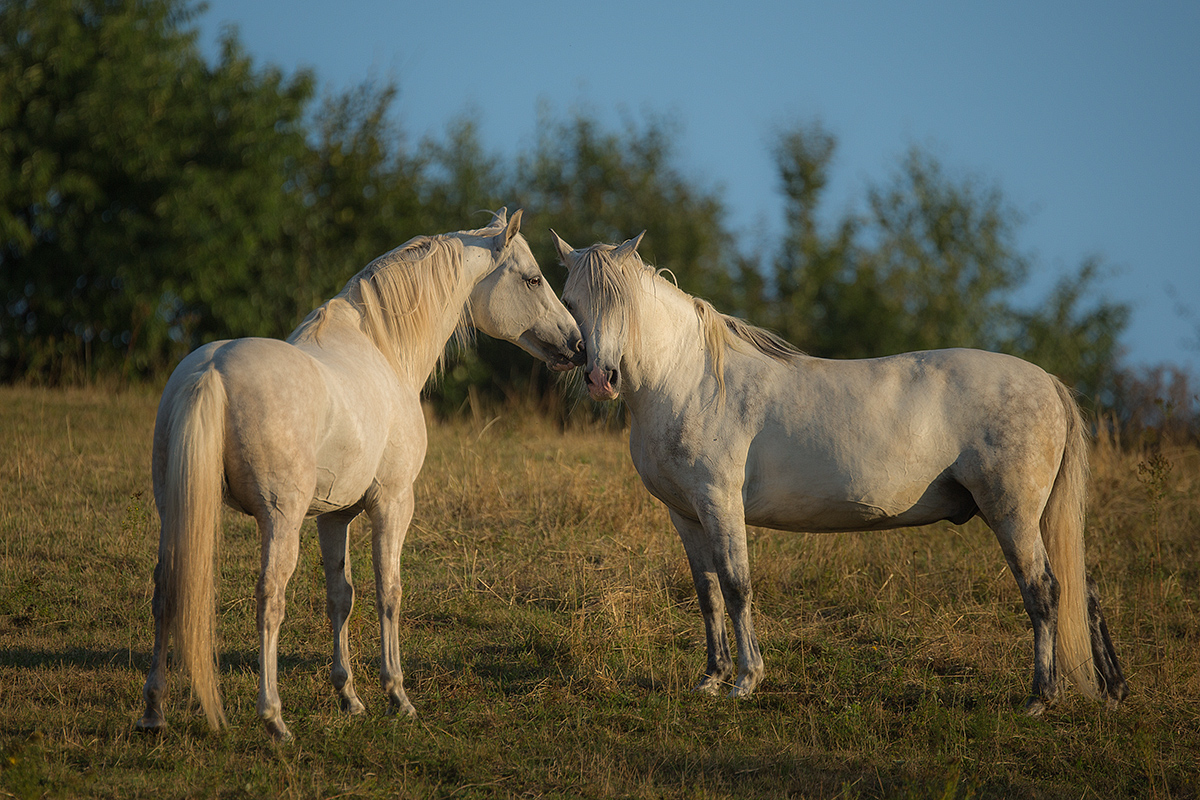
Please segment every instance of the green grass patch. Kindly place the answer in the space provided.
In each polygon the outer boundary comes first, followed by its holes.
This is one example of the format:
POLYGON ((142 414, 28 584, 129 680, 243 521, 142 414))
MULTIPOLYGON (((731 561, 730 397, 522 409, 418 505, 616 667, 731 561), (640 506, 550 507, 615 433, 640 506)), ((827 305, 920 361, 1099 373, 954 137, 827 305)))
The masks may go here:
POLYGON ((350 528, 357 599, 350 636, 358 689, 369 711, 356 719, 342 715, 328 681, 331 647, 315 528, 307 522, 280 645, 280 690, 295 742, 273 743, 256 720, 257 660, 253 590, 258 568, 257 533, 247 518, 225 512, 219 588, 221 687, 232 727, 210 734, 183 681, 173 675, 164 736, 134 733, 152 638, 150 599, 158 533, 148 470, 156 396, 5 388, 0 400, 0 796, 29 797, 789 797, 838 798, 1197 797, 1200 747, 1200 451, 1191 446, 1156 450, 1172 465, 1147 489, 1145 455, 1100 443, 1095 452, 1088 556, 1133 693, 1115 712, 1072 693, 1040 720, 1020 714, 1030 681, 1032 638, 1020 598, 990 531, 978 523, 885 533, 826 536, 750 532, 757 624, 767 672, 755 696, 739 701, 692 694, 705 662, 703 631, 687 564, 665 512, 645 491, 630 464, 624 435, 583 425, 567 431, 515 412, 486 420, 430 423, 430 454, 417 487, 417 510, 405 549, 402 648, 408 694, 420 713, 415 722, 389 718, 378 682, 379 647, 367 524, 350 528))

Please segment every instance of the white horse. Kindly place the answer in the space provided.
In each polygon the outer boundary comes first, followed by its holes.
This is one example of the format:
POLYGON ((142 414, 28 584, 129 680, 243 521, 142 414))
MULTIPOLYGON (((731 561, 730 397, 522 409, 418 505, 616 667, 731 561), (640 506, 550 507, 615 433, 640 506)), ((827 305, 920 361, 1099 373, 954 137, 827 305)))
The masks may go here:
POLYGON ((415 714, 403 688, 399 649, 400 554, 413 509, 413 483, 423 463, 427 440, 419 393, 441 359, 448 341, 464 324, 516 343, 561 371, 582 360, 579 329, 549 287, 519 230, 521 211, 509 220, 501 209, 486 229, 415 238, 366 266, 333 298, 311 313, 285 341, 251 338, 215 342, 201 347, 182 361, 166 385, 156 419, 152 465, 155 501, 162 521, 153 602, 155 642, 144 694, 146 710, 137 727, 148 731, 162 729, 167 644, 171 635, 211 727, 225 723, 215 672, 214 554, 222 503, 256 518, 261 538, 261 571, 256 591, 260 657, 258 714, 275 737, 288 738, 277 687, 277 640, 284 613, 286 587, 297 562, 301 522, 315 515, 326 577, 327 609, 333 632, 332 680, 344 710, 354 714, 365 710, 354 688, 348 652, 347 622, 354 602, 346 528, 364 510, 372 523, 374 572, 382 643, 380 680, 395 714, 415 714))
POLYGON ((648 490, 666 505, 687 553, 706 627, 708 666, 697 691, 716 693, 733 675, 723 613, 728 609, 734 627, 740 670, 731 695, 750 695, 764 672, 753 624, 745 525, 813 532, 879 530, 982 517, 993 530, 1020 589, 1034 632, 1034 674, 1028 713, 1039 714, 1057 697, 1059 674, 1067 676, 1090 696, 1124 700, 1128 691, 1084 564, 1083 530, 1087 468, 1086 433, 1076 403, 1060 381, 1017 357, 963 349, 920 352, 867 360, 826 360, 806 356, 770 333, 719 313, 708 303, 685 294, 642 262, 636 251, 641 235, 617 247, 601 244, 575 251, 552 233, 561 261, 570 270, 562 299, 581 327, 586 346, 586 382, 594 400, 624 399, 631 418, 630 447, 633 462, 648 490))

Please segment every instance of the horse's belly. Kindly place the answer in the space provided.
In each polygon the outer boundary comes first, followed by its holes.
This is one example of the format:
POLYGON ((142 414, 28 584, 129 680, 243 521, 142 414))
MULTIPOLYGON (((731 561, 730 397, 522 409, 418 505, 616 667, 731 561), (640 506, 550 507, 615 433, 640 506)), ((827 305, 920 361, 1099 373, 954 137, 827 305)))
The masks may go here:
POLYGON ((762 492, 749 493, 745 499, 747 524, 782 530, 813 532, 831 532, 877 530, 924 525, 948 519, 961 524, 978 512, 973 499, 961 486, 947 482, 935 481, 885 493, 862 493, 857 496, 788 491, 762 492))

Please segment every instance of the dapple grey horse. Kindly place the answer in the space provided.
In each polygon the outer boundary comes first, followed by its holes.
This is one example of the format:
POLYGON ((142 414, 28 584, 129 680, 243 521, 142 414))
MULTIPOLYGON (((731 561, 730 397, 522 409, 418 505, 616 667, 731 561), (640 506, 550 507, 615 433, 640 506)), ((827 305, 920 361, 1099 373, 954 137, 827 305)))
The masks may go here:
POLYGON ((214 554, 223 503, 256 518, 261 538, 261 568, 257 589, 260 660, 259 715, 272 735, 288 739, 276 679, 277 641, 284 614, 285 589, 297 563, 301 522, 315 515, 326 576, 327 608, 333 631, 332 681, 347 712, 364 711, 351 674, 346 623, 353 605, 347 527, 363 511, 371 519, 376 593, 382 642, 381 682, 395 714, 415 714, 404 690, 399 651, 400 555, 413 510, 413 486, 426 452, 426 427, 418 394, 440 360, 450 337, 465 324, 517 344, 561 371, 581 359, 579 330, 549 287, 519 230, 521 211, 509 219, 501 209, 488 228, 414 239, 374 261, 350 280, 342 292, 309 315, 285 341, 253 338, 210 343, 185 358, 172 375, 162 396, 155 427, 152 472, 161 530, 153 603, 155 642, 144 692, 146 710, 137 727, 146 730, 162 729, 167 644, 171 636, 211 727, 225 722, 214 669, 214 554))
POLYGON ((630 449, 635 467, 649 491, 666 505, 686 550, 706 627, 708 663, 699 691, 715 693, 732 678, 732 665, 723 616, 728 608, 736 636, 739 672, 731 694, 751 694, 764 671, 753 623, 745 524, 795 531, 828 532, 887 529, 982 517, 994 532, 1019 587, 1034 630, 1034 675, 1027 712, 1037 715, 1058 696, 1058 675, 1066 675, 1089 696, 1123 700, 1128 691, 1091 583, 1085 571, 1083 535, 1087 471, 1087 436, 1077 405, 1063 384, 1032 364, 1010 356, 964 349, 909 353, 885 358, 843 361, 807 357, 771 333, 716 311, 709 303, 687 295, 643 263, 636 251, 641 235, 618 246, 600 244, 576 251, 554 234, 559 256, 569 272, 562 299, 579 324, 586 344, 585 381, 594 400, 623 397, 631 418, 630 449))

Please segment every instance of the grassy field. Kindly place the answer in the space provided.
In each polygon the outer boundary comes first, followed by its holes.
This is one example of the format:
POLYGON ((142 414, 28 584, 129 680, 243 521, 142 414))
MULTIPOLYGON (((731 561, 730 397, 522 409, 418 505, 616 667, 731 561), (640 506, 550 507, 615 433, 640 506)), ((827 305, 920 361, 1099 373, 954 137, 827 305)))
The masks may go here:
POLYGON ((662 508, 640 487, 621 433, 582 425, 566 432, 517 412, 430 424, 431 445, 405 554, 404 665, 416 722, 383 716, 368 527, 352 527, 358 599, 350 631, 365 716, 344 718, 327 681, 331 650, 316 533, 307 523, 280 646, 280 688, 295 742, 275 745, 255 718, 257 655, 252 594, 259 560, 254 527, 226 511, 220 592, 221 686, 232 728, 210 734, 181 680, 172 680, 167 733, 159 738, 133 732, 152 637, 150 601, 158 522, 150 498, 149 455, 156 396, 0 388, 0 795, 23 797, 843 797, 1200 797, 1200 451, 1193 447, 1123 450, 1101 441, 1094 452, 1088 552, 1132 694, 1113 712, 1072 693, 1042 719, 1020 714, 1030 680, 1032 636, 1014 583, 990 532, 978 522, 888 533, 822 536, 751 531, 757 622, 767 673, 755 697, 740 702, 689 693, 704 665, 703 629, 684 555, 662 508))

